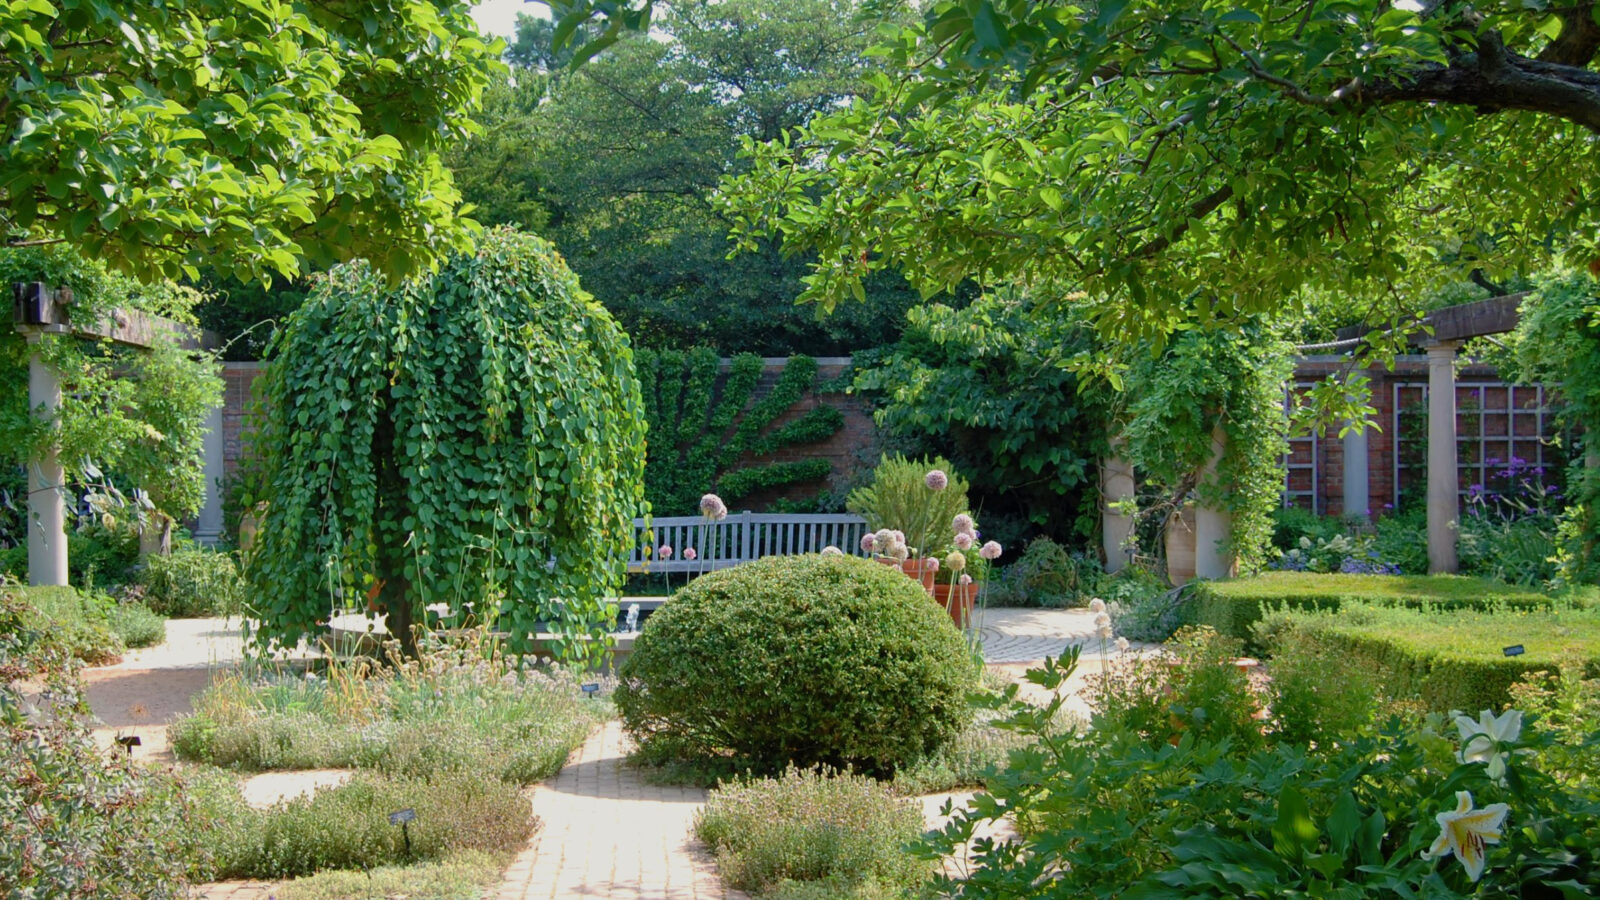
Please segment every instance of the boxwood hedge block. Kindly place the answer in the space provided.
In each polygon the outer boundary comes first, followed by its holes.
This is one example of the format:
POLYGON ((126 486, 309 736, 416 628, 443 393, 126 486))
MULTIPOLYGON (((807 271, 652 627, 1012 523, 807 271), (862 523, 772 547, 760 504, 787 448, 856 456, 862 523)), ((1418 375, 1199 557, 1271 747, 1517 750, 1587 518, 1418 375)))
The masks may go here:
POLYGON ((622 720, 647 757, 662 759, 731 755, 758 771, 779 772, 789 763, 804 767, 820 763, 882 773, 937 749, 956 734, 969 714, 965 696, 978 677, 966 644, 943 609, 899 570, 851 556, 810 555, 768 558, 704 575, 682 590, 650 618, 618 672, 621 683, 615 697, 622 720))
POLYGON ((1380 673, 1386 691, 1398 697, 1417 697, 1435 711, 1501 709, 1509 703, 1509 688, 1532 671, 1554 671, 1565 665, 1581 664, 1590 675, 1600 671, 1600 611, 1570 608, 1534 609, 1487 612, 1463 610, 1426 612, 1402 608, 1349 607, 1336 615, 1327 613, 1288 614, 1285 621, 1273 620, 1271 642, 1309 640, 1346 657, 1349 665, 1368 667, 1380 673), (1521 654, 1505 656, 1507 647, 1521 647, 1521 654))
POLYGON ((1501 606, 1522 609, 1550 609, 1553 599, 1534 590, 1482 579, 1453 576, 1389 576, 1272 572, 1255 577, 1233 580, 1198 582, 1185 608, 1186 623, 1211 626, 1221 633, 1249 639, 1251 626, 1261 618, 1264 610, 1286 607, 1307 610, 1335 610, 1350 604, 1386 605, 1412 608, 1479 609, 1501 606))

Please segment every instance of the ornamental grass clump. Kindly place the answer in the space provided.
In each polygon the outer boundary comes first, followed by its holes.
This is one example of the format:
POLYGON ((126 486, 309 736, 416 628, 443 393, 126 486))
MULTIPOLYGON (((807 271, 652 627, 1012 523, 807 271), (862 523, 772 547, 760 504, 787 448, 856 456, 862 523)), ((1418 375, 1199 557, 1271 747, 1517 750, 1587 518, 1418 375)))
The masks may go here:
POLYGON ((714 850, 720 875, 728 886, 764 897, 792 892, 792 883, 817 883, 831 892, 825 896, 844 897, 860 890, 912 889, 931 874, 931 865, 906 849, 921 834, 922 816, 915 804, 893 798, 884 787, 866 777, 823 769, 801 770, 791 767, 777 777, 720 785, 694 819, 695 834, 714 850))
POLYGON ((947 614, 898 571, 851 556, 813 554, 768 558, 703 575, 651 617, 621 667, 615 700, 623 722, 647 761, 732 759, 761 773, 781 772, 785 766, 825 764, 885 773, 941 747, 959 731, 969 714, 964 697, 977 678, 962 638, 947 614))

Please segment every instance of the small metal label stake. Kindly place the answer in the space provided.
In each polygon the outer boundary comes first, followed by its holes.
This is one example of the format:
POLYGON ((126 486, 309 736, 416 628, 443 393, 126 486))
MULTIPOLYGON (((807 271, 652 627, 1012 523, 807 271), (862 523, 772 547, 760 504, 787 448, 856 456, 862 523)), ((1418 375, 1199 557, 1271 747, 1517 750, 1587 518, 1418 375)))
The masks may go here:
POLYGON ((134 746, 142 746, 142 741, 140 737, 135 734, 130 736, 119 736, 115 738, 116 743, 123 747, 130 758, 134 746))
POLYGON ((1503 648, 1503 652, 1504 656, 1509 657, 1523 655, 1525 651, 1522 644, 1508 646, 1503 648))
POLYGON ((406 855, 409 859, 411 853, 411 843, 409 837, 408 824, 417 818, 414 808, 407 808, 389 814, 388 818, 390 825, 400 825, 403 835, 406 855))
POLYGON ((580 690, 591 699, 596 696, 600 686, 598 683, 585 683, 580 686, 580 690))

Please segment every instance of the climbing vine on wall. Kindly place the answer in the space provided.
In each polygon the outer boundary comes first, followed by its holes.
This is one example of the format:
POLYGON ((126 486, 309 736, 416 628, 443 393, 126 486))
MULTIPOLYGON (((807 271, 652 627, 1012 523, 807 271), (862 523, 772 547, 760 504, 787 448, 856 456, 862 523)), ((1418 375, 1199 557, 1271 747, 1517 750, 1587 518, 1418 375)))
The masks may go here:
POLYGON ((1506 342, 1510 351, 1503 370, 1518 382, 1544 384, 1560 392, 1562 418, 1579 433, 1583 452, 1569 454, 1572 461, 1568 476, 1568 505, 1563 514, 1558 538, 1557 559, 1563 577, 1572 582, 1600 581, 1600 448, 1589 437, 1600 433, 1600 281, 1581 271, 1563 271, 1537 278, 1535 288, 1522 304, 1518 327, 1506 342))
POLYGON ((266 403, 255 445, 263 449, 267 508, 247 570, 258 600, 259 643, 291 646, 326 622, 330 609, 371 595, 397 636, 431 603, 479 613, 508 635, 512 652, 529 652, 539 630, 560 633, 556 651, 570 658, 591 657, 600 647, 608 598, 619 589, 633 538, 632 519, 643 511, 644 411, 627 338, 544 239, 502 229, 486 235, 472 256, 456 257, 437 274, 390 290, 384 277, 362 262, 332 271, 274 340, 262 383, 266 403))
POLYGON ((1242 569, 1258 568, 1271 538, 1273 510, 1281 503, 1288 422, 1284 408, 1284 387, 1293 370, 1293 347, 1266 323, 1248 322, 1224 329, 1184 331, 1160 353, 1143 355, 1131 364, 1126 381, 1127 406, 1122 431, 1127 458, 1145 475, 1181 497, 1194 489, 1201 501, 1233 512, 1230 550, 1237 555, 1242 569), (1212 477, 1200 477, 1213 452, 1212 433, 1219 423, 1226 437, 1226 449, 1212 477))
POLYGON ((738 467, 742 455, 767 456, 783 448, 823 442, 843 427, 843 414, 824 404, 779 427, 770 426, 814 388, 818 364, 808 356, 790 357, 770 393, 750 403, 764 368, 761 358, 751 353, 735 356, 718 390, 719 359, 708 347, 687 351, 638 351, 638 367, 646 415, 650 423, 649 456, 645 478, 647 496, 656 515, 691 515, 701 495, 714 489, 729 501, 764 490, 825 478, 830 468, 826 460, 780 461, 738 467))

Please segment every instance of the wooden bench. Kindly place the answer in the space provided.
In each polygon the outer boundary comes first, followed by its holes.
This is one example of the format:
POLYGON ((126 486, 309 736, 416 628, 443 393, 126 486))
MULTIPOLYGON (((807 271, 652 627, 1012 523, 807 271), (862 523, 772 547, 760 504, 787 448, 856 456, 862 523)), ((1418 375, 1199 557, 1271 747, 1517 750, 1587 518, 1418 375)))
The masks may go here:
POLYGON ((864 519, 852 514, 777 514, 745 512, 731 515, 718 522, 709 522, 702 516, 661 517, 651 520, 635 519, 635 542, 627 564, 629 573, 701 573, 775 555, 793 555, 818 552, 831 545, 850 555, 867 556, 860 548, 861 537, 868 530, 864 519), (664 545, 673 548, 671 559, 658 559, 656 550, 664 545), (697 559, 684 559, 684 552, 694 547, 697 559))

